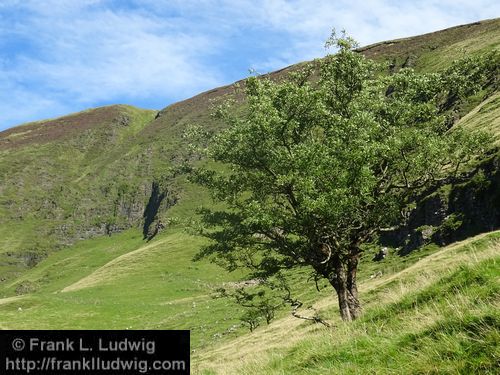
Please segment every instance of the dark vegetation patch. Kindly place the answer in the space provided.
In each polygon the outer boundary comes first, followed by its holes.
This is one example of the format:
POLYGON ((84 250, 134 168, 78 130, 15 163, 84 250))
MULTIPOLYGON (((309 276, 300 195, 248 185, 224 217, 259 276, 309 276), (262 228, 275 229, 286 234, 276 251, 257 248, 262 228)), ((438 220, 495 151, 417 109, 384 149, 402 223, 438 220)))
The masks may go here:
POLYGON ((33 144, 42 144, 58 140, 68 139, 86 130, 95 128, 97 126, 104 126, 112 123, 123 124, 127 125, 127 120, 123 115, 123 108, 117 104, 112 106, 102 107, 58 118, 57 119, 31 123, 18 127, 16 127, 0 132, 0 150, 7 149, 17 148, 33 144))

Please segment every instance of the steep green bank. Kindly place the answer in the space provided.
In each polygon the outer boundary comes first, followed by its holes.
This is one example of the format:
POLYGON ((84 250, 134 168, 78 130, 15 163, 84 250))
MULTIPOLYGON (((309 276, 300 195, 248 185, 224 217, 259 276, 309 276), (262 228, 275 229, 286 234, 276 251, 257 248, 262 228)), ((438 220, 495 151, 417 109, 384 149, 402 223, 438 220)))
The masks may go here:
MULTIPOLYGON (((389 271, 381 276, 365 280, 361 285, 362 298, 366 303, 364 316, 353 323, 344 323, 333 314, 335 320, 330 328, 299 321, 291 317, 282 319, 249 335, 242 336, 228 343, 208 349, 195 358, 197 373, 206 375, 245 374, 318 374, 497 374, 500 344, 500 308, 499 267, 500 233, 494 232, 443 248, 426 257, 398 272, 389 271)), ((327 313, 336 308, 334 300, 319 299, 316 306, 327 313)))

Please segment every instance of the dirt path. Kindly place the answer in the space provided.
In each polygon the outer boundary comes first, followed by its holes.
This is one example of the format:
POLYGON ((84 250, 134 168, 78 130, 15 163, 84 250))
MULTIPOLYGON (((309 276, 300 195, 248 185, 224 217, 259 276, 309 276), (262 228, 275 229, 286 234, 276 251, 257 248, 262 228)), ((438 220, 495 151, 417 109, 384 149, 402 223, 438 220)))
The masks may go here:
POLYGON ((7 304, 15 301, 24 298, 24 296, 12 296, 14 297, 9 297, 0 299, 0 305, 7 304))

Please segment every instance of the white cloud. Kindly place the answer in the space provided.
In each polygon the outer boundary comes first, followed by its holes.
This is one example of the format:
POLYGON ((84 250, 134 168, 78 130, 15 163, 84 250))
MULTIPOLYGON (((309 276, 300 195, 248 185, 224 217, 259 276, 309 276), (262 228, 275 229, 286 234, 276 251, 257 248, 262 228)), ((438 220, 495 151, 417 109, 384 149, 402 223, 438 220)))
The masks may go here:
MULTIPOLYGON (((45 117, 52 117, 62 115, 74 111, 74 107, 68 106, 56 99, 31 90, 27 90, 21 86, 16 85, 4 79, 0 79, 0 86, 2 89, 0 92, 0 109, 1 119, 4 124, 14 124, 27 121, 41 119, 45 117), (50 108, 50 113, 45 112, 47 108, 50 108), (47 115, 42 117, 40 115, 41 113, 47 115)), ((5 128, 0 123, 0 129, 5 128)))

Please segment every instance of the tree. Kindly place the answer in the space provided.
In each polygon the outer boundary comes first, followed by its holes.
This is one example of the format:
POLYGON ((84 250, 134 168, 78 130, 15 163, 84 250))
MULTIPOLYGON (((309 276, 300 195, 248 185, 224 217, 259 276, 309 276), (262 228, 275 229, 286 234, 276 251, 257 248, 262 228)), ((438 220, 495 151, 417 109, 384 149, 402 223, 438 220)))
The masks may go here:
MULTIPOLYGON (((228 127, 209 140, 205 153, 214 162, 193 169, 193 180, 207 187, 217 201, 224 202, 223 209, 203 209, 201 233, 212 240, 200 253, 199 257, 210 256, 230 270, 245 266, 254 272, 253 277, 266 278, 293 267, 311 267, 318 278, 325 278, 336 292, 341 316, 346 322, 359 317, 362 311, 358 296, 357 273, 363 243, 370 240, 381 229, 401 221, 410 204, 425 190, 459 173, 459 166, 484 150, 486 143, 484 135, 458 128, 450 130, 444 109, 448 110, 461 99, 459 88, 466 84, 469 78, 488 80, 477 67, 484 59, 477 59, 471 76, 465 71, 450 85, 446 73, 419 74, 410 69, 402 69, 393 75, 384 75, 380 66, 354 50, 353 40, 333 36, 330 42, 338 47, 338 52, 313 63, 281 80, 273 80, 268 77, 250 77, 245 81, 246 107, 238 116, 229 102, 219 106, 216 114, 228 127)), ((450 70, 457 71, 456 64, 450 70)))
POLYGON ((252 331, 258 326, 261 319, 265 319, 266 323, 270 324, 275 317, 276 311, 283 305, 283 301, 273 296, 266 295, 266 291, 263 289, 254 290, 249 292, 245 287, 239 287, 234 292, 230 292, 224 288, 218 288, 218 297, 233 297, 238 304, 246 308, 246 311, 240 319, 242 322, 249 326, 250 331, 252 331))

